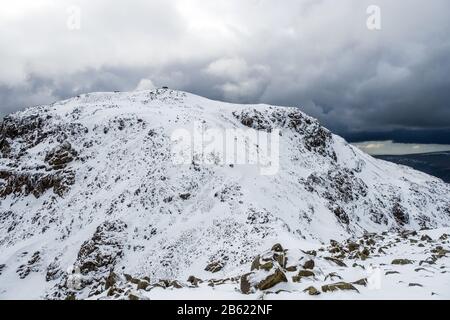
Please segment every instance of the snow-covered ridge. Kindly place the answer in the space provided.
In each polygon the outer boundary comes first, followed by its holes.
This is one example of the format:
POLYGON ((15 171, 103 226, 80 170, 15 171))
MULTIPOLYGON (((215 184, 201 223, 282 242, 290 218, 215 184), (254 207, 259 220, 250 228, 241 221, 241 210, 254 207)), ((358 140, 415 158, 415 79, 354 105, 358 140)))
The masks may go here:
POLYGON ((389 230, 448 227, 450 223, 450 186, 438 179, 408 168, 372 158, 322 127, 317 121, 297 109, 264 105, 240 105, 214 101, 184 92, 161 89, 128 93, 92 93, 45 106, 34 107, 5 117, 0 129, 0 249, 0 297, 27 294, 44 297, 60 293, 67 277, 66 268, 76 266, 87 280, 89 291, 113 269, 142 277, 184 279, 190 275, 207 276, 206 265, 220 261, 222 275, 238 273, 261 252, 278 242, 289 243, 289 248, 301 248, 305 242, 316 243, 374 232, 389 230), (187 166, 176 166, 171 159, 171 133, 180 128, 191 130, 195 120, 207 127, 254 129, 263 130, 280 129, 280 167, 277 175, 263 176, 248 166, 204 165, 194 162, 187 166), (37 288, 31 293, 18 290, 31 283, 37 288))

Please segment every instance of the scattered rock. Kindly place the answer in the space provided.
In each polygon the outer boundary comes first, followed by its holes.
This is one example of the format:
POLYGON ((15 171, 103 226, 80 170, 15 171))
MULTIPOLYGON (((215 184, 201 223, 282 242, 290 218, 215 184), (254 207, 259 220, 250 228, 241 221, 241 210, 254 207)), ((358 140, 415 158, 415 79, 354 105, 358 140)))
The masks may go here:
POLYGON ((309 270, 300 270, 297 275, 292 277, 293 282, 300 282, 301 280, 301 278, 308 277, 315 277, 315 273, 309 270))
POLYGON ((134 283, 132 284, 137 284, 139 283, 139 279, 135 278, 128 274, 124 274, 124 276, 127 282, 134 283))
POLYGON ((448 253, 450 252, 450 251, 446 250, 441 246, 437 246, 437 247, 431 250, 431 252, 437 254, 438 258, 440 258, 444 256, 448 253))
POLYGON ((118 277, 112 270, 106 279, 105 286, 105 290, 107 290, 115 285, 118 280, 118 277))
POLYGON ((355 267, 359 267, 363 269, 364 271, 365 269, 366 268, 362 265, 355 263, 353 263, 352 267, 355 268, 355 267))
POLYGON ((367 286, 368 282, 367 278, 363 278, 363 279, 358 280, 354 282, 352 282, 352 284, 364 286, 367 286))
POLYGON ((65 296, 65 300, 70 301, 76 300, 76 295, 73 293, 68 293, 66 297, 65 296))
POLYGON ((136 295, 130 293, 128 296, 128 299, 131 300, 135 301, 136 300, 140 300, 140 298, 136 295))
POLYGON ((286 268, 287 260, 287 259, 284 253, 280 253, 276 252, 273 257, 275 260, 275 262, 276 260, 282 269, 286 268))
POLYGON ((208 264, 206 268, 205 267, 205 271, 208 271, 212 273, 215 273, 221 270, 222 270, 223 266, 224 265, 220 262, 213 262, 209 264, 208 264))
POLYGON ((318 291, 315 287, 311 286, 302 291, 304 292, 308 292, 308 294, 313 296, 316 295, 320 295, 320 291, 318 291))
POLYGON ((255 270, 259 270, 260 266, 260 257, 259 255, 255 257, 252 263, 251 267, 251 271, 255 270))
POLYGON ((335 278, 339 278, 338 279, 342 280, 342 277, 336 273, 335 272, 331 272, 333 273, 329 273, 325 278, 325 282, 329 277, 331 281, 332 280, 335 278))
POLYGON ((396 265, 402 265, 413 264, 413 261, 412 261, 408 259, 394 259, 391 263, 391 264, 396 265))
POLYGON ((290 272, 294 272, 297 271, 297 266, 290 266, 286 268, 286 271, 290 272))
POLYGON ((172 280, 174 281, 171 281, 169 286, 170 286, 174 288, 179 289, 183 288, 183 285, 178 282, 177 280, 172 280))
POLYGON ((339 290, 349 291, 350 290, 355 291, 359 293, 359 290, 355 288, 352 284, 345 282, 339 282, 334 284, 324 285, 322 287, 322 291, 325 292, 333 292, 339 290))
POLYGON ((325 257, 324 259, 332 262, 341 267, 347 267, 347 265, 341 260, 336 258, 330 257, 325 257))
POLYGON ((261 258, 262 257, 258 256, 253 260, 251 267, 251 271, 258 270, 262 269, 268 271, 272 269, 274 265, 273 262, 274 261, 263 261, 263 263, 261 263, 261 258))
POLYGON ((150 283, 144 280, 140 280, 137 285, 137 289, 140 290, 146 290, 148 286, 149 288, 150 283))
POLYGON ((443 241, 448 239, 449 237, 449 235, 448 234, 444 234, 440 236, 439 239, 439 240, 443 241))
POLYGON ((182 193, 184 194, 180 194, 179 196, 182 200, 186 200, 190 198, 191 196, 191 194, 189 193, 182 193))
POLYGON ((274 245, 271 249, 272 251, 277 252, 283 252, 284 250, 282 246, 280 246, 282 245, 278 243, 274 245))
POLYGON ((419 287, 423 287, 424 286, 418 283, 409 283, 409 285, 407 286, 411 287, 415 287, 415 286, 419 287))
POLYGON ((436 260, 437 260, 436 256, 431 256, 433 257, 430 257, 425 260, 421 260, 419 263, 420 266, 425 263, 430 264, 428 265, 432 265, 436 264, 436 260))
POLYGON ((253 273, 247 273, 249 274, 242 275, 240 279, 240 288, 242 293, 244 294, 248 294, 252 292, 252 287, 250 282, 248 278, 253 273))
POLYGON ((349 251, 350 252, 351 252, 355 251, 359 249, 359 244, 358 244, 354 242, 349 242, 347 246, 349 251))
POLYGON ((383 247, 381 247, 378 249, 378 253, 382 254, 386 254, 386 253, 383 249, 383 247))
POLYGON ((314 260, 309 260, 305 262, 303 266, 304 269, 310 269, 310 270, 314 269, 315 265, 314 260))
POLYGON ((370 253, 369 249, 365 247, 360 253, 359 251, 359 255, 360 259, 364 261, 365 260, 369 257, 370 253))
POLYGON ((331 239, 330 241, 330 245, 333 247, 338 247, 339 246, 339 242, 335 240, 331 239))
POLYGON ((272 269, 273 267, 274 266, 272 261, 269 261, 263 264, 260 264, 260 265, 259 269, 262 269, 268 271, 272 269))
POLYGON ((273 273, 268 276, 263 280, 257 284, 257 288, 261 290, 265 290, 273 287, 278 284, 282 282, 287 282, 287 279, 284 273, 278 268, 277 268, 274 273, 273 273))
POLYGON ((188 282, 192 284, 192 285, 197 287, 199 283, 201 283, 204 281, 191 275, 187 280, 188 282))

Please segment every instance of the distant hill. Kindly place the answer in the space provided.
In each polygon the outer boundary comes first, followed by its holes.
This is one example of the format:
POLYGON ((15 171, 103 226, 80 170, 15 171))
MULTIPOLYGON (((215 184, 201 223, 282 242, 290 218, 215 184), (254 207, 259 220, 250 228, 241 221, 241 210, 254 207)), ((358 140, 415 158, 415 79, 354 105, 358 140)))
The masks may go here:
POLYGON ((374 157, 385 160, 395 163, 405 165, 424 172, 429 174, 440 178, 446 182, 450 184, 450 152, 435 152, 433 153, 414 154, 404 155, 386 155, 374 156, 374 157))

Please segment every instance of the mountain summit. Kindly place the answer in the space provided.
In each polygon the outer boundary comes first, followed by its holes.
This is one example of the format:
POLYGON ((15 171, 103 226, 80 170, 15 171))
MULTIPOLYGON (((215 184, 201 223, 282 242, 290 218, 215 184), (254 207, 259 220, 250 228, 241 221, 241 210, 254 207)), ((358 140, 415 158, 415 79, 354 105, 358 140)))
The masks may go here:
MULTIPOLYGON (((92 93, 44 106, 33 107, 4 117, 0 131, 0 296, 24 296, 53 298, 97 296, 121 274, 131 282, 136 278, 184 280, 190 276, 207 277, 213 271, 221 275, 241 275, 258 254, 278 243, 291 248, 304 248, 305 243, 322 245, 332 239, 339 241, 372 233, 399 232, 450 226, 450 186, 441 180, 409 168, 373 158, 348 143, 296 108, 261 105, 243 105, 214 101, 188 93, 166 89, 125 93, 92 93), (214 160, 215 152, 196 151, 188 163, 181 164, 174 162, 174 132, 194 132, 199 125, 207 129, 254 129, 258 132, 276 133, 279 146, 276 173, 265 175, 252 165, 214 160), (68 285, 71 271, 80 274, 80 282, 72 287, 68 285), (207 163, 200 160, 202 156, 211 160, 207 163)), ((262 153, 261 145, 246 144, 246 148, 262 153)))

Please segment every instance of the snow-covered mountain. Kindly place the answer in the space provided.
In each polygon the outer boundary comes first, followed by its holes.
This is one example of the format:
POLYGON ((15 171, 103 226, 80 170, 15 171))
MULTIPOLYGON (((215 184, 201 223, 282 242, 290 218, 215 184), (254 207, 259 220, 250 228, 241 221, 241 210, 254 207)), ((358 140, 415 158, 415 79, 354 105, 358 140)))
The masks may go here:
POLYGON ((184 92, 160 89, 127 93, 93 93, 45 106, 33 107, 5 117, 0 130, 0 297, 64 298, 69 295, 84 298, 101 294, 112 271, 141 278, 185 280, 193 274, 201 278, 211 277, 212 272, 223 277, 244 274, 256 256, 279 242, 290 248, 303 248, 307 242, 319 245, 332 239, 339 241, 367 233, 445 227, 450 226, 450 185, 423 173, 371 157, 330 132, 298 109, 265 105, 240 105, 214 101, 184 92), (210 164, 199 162, 196 154, 188 165, 180 165, 173 162, 173 133, 182 128, 192 132, 199 123, 205 128, 279 130, 279 169, 276 175, 262 175, 254 166, 217 162, 210 164), (80 273, 83 280, 78 288, 68 288, 69 269, 80 273))

